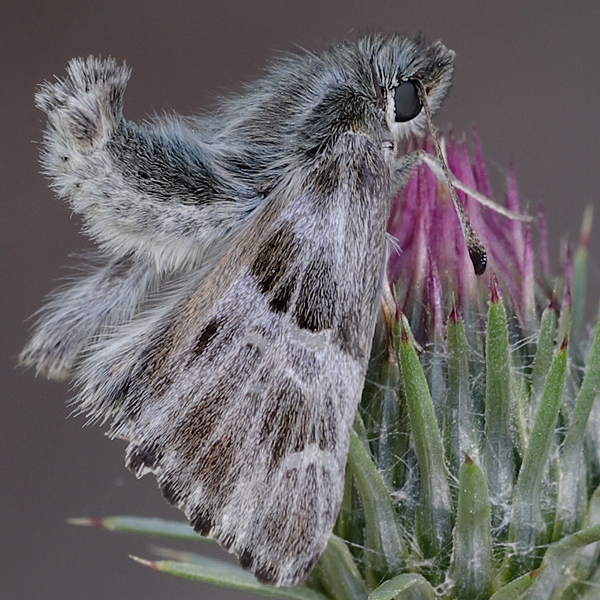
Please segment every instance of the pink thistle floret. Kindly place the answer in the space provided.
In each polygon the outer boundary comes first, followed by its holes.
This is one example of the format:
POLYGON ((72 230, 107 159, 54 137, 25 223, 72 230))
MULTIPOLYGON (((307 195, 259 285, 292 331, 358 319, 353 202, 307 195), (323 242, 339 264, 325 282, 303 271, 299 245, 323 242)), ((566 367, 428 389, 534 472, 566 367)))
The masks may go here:
MULTIPOLYGON (((488 252, 488 269, 482 278, 476 278, 447 185, 439 182, 427 166, 422 165, 415 170, 404 189, 394 200, 388 231, 394 238, 388 264, 388 278, 395 288, 399 304, 411 323, 416 339, 422 342, 433 341, 446 315, 454 303, 461 314, 485 314, 491 277, 495 276, 521 331, 529 332, 539 319, 539 313, 549 304, 552 293, 547 284, 548 261, 543 212, 539 213, 538 222, 541 226, 539 260, 541 269, 536 267, 530 224, 507 218, 480 204, 460 190, 458 196, 473 227, 488 252)), ((489 198, 490 187, 476 131, 473 136, 473 160, 469 155, 465 140, 458 141, 451 132, 447 144, 447 162, 452 173, 466 185, 489 198)), ((511 166, 507 179, 506 208, 514 212, 520 212, 516 181, 511 166)), ((426 138, 413 144, 406 150, 423 149, 433 155, 433 144, 426 138)))

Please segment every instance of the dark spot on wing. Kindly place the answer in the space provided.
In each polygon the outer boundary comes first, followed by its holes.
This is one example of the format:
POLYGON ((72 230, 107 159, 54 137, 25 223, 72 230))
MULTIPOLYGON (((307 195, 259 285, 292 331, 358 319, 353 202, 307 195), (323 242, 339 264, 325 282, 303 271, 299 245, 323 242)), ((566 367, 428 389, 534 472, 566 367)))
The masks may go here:
POLYGON ((155 469, 163 455, 162 451, 156 444, 143 447, 135 447, 127 451, 127 467, 136 474, 143 468, 155 469))
POLYGON ((208 514, 204 511, 200 510, 197 514, 192 514, 190 518, 190 523, 196 532, 203 536, 207 536, 210 532, 213 526, 212 520, 208 514))
POLYGON ((277 497, 270 488, 266 488, 262 500, 267 516, 255 513, 254 517, 252 543, 252 548, 262 548, 263 552, 257 555, 248 547, 241 553, 240 562, 244 568, 251 568, 258 580, 267 584, 275 584, 281 576, 281 565, 286 564, 290 558, 294 558, 305 550, 306 546, 312 542, 311 532, 299 531, 293 531, 291 525, 299 519, 304 519, 305 515, 298 513, 298 499, 304 492, 299 486, 302 482, 299 468, 291 468, 284 473, 286 488, 291 492, 282 498, 277 497))
POLYGON ((270 585, 272 585, 276 582, 279 575, 279 571, 280 569, 279 565, 268 564, 260 566, 255 569, 254 573, 259 582, 270 585))
POLYGON ((224 407, 218 398, 213 398, 213 394, 209 393, 199 399, 195 405, 185 414, 184 419, 177 432, 178 448, 180 455, 180 459, 188 462, 193 459, 199 450, 199 448, 209 437, 218 425, 221 418, 224 412, 224 407))
POLYGON ((269 293, 277 285, 289 268, 294 259, 298 249, 297 242, 289 224, 285 224, 282 228, 278 230, 265 240, 260 245, 256 256, 250 268, 251 275, 256 278, 259 290, 264 294, 269 293))
POLYGON ((290 380, 284 380, 277 389, 273 391, 268 403, 268 408, 264 414, 262 427, 260 433, 260 444, 271 449, 272 464, 276 466, 289 454, 303 451, 306 444, 310 422, 310 410, 300 388, 290 380))
POLYGON ((175 481, 168 479, 159 480, 159 483, 163 496, 169 504, 176 506, 181 502, 182 495, 181 490, 175 481))
POLYGON ((246 343, 240 348, 232 347, 233 355, 228 355, 226 360, 231 361, 226 369, 217 364, 206 372, 202 365, 190 366, 189 370, 196 369, 198 373, 197 378, 204 377, 204 392, 190 390, 191 398, 182 397, 181 402, 189 405, 189 409, 182 416, 177 426, 176 438, 181 459, 189 462, 193 461, 201 445, 206 442, 225 417, 229 414, 239 415, 245 408, 252 409, 253 405, 247 406, 248 401, 242 398, 249 381, 262 359, 262 352, 256 344, 246 343), (237 405, 232 414, 232 405, 237 405))
POLYGON ((157 382, 154 378, 155 373, 159 371, 163 366, 169 353, 174 345, 172 333, 169 329, 169 324, 167 324, 149 339, 139 355, 136 367, 118 379, 110 376, 106 378, 109 384, 112 378, 116 382, 110 387, 111 402, 118 402, 122 403, 122 409, 112 425, 110 431, 118 431, 123 423, 136 421, 144 408, 144 402, 150 393, 160 393, 172 383, 169 377, 163 377, 157 382))
POLYGON ((291 454, 305 451, 308 444, 316 444, 320 450, 332 451, 336 448, 337 436, 336 412, 330 396, 317 400, 323 406, 315 406, 302 393, 301 389, 292 382, 288 380, 283 382, 279 388, 273 392, 273 397, 269 399, 268 408, 263 417, 263 423, 260 433, 260 446, 270 448, 272 468, 276 468, 291 454))
POLYGON ((291 301, 292 296, 296 287, 296 279, 291 275, 287 280, 282 281, 275 289, 269 302, 269 306, 272 311, 279 314, 287 312, 291 301))
POLYGON ((340 348, 343 351, 353 358, 359 360, 363 358, 363 353, 360 347, 360 335, 359 318, 357 312, 345 312, 342 316, 333 333, 332 339, 340 348))
POLYGON ((327 252, 323 252, 314 257, 307 267, 302 282, 298 298, 294 310, 294 315, 299 327, 313 332, 317 332, 333 327, 337 295, 337 286, 334 279, 332 263, 327 259, 327 252))
POLYGON ((237 456, 243 443, 239 431, 229 430, 221 438, 216 440, 207 448, 203 451, 197 463, 192 479, 203 490, 203 494, 207 499, 209 505, 215 505, 215 509, 227 504, 227 499, 237 482, 235 475, 232 471, 237 456))
MULTIPOLYGON (((219 511, 225 503, 238 479, 236 475, 236 459, 246 440, 246 435, 261 399, 245 392, 249 378, 262 358, 259 346, 249 343, 236 350, 235 361, 230 369, 222 369, 215 373, 201 393, 196 388, 189 391, 189 398, 182 397, 182 404, 189 404, 187 411, 181 415, 169 433, 171 448, 182 471, 179 476, 191 485, 191 490, 186 489, 184 497, 192 493, 195 488, 201 489, 204 500, 194 517, 194 527, 203 534, 207 534, 205 513, 218 517, 219 511)), ((162 490, 165 495, 175 488, 162 490)))
POLYGON ((198 356, 203 353, 206 348, 215 337, 222 325, 224 320, 223 318, 213 318, 205 327, 198 337, 192 353, 198 356))
POLYGON ((254 559, 253 550, 249 548, 245 548, 240 552, 238 556, 239 562, 241 567, 245 569, 249 569, 253 563, 254 559))
POLYGON ((229 551, 231 547, 235 542, 235 536, 232 534, 227 533, 229 534, 221 534, 222 537, 219 538, 219 543, 223 549, 229 551))
POLYGON ((325 405, 319 412, 318 416, 313 419, 308 437, 308 444, 317 444, 320 450, 326 450, 331 451, 335 450, 337 438, 337 424, 335 418, 337 414, 331 397, 327 396, 320 401, 325 405))

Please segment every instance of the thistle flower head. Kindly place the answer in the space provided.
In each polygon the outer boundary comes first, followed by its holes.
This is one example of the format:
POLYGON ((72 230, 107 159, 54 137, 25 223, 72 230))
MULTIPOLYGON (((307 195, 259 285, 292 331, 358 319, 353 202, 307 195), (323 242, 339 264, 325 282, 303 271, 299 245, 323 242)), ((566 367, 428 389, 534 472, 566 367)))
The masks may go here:
MULTIPOLYGON (((506 306, 521 331, 526 332, 533 328, 542 311, 549 303, 552 293, 549 282, 546 234, 543 208, 538 212, 539 244, 537 255, 534 251, 530 224, 508 219, 482 206, 459 189, 458 195, 472 224, 488 252, 488 269, 481 281, 474 273, 456 213, 447 187, 424 165, 414 172, 403 192, 396 197, 387 229, 395 241, 388 265, 388 279, 395 283, 400 306, 409 319, 415 337, 422 343, 435 337, 435 327, 444 321, 449 306, 454 306, 459 313, 485 314, 492 281, 496 280, 506 300, 506 306)), ((491 191, 476 131, 473 136, 473 161, 469 155, 465 139, 459 141, 451 132, 446 149, 447 161, 456 178, 490 199, 491 191)), ((521 211, 512 166, 508 174, 506 208, 514 212, 521 211)), ((428 152, 432 153, 432 142, 426 137, 419 145, 428 152)))

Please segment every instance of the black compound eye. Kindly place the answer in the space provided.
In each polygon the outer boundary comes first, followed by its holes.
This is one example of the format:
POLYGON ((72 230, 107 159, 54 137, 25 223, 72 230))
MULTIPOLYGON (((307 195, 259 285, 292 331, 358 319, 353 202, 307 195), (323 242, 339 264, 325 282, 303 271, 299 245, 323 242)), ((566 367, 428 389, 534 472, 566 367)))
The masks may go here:
POLYGON ((409 80, 400 82, 394 91, 395 113, 395 122, 406 122, 412 120, 420 113, 422 106, 417 86, 414 82, 409 80))

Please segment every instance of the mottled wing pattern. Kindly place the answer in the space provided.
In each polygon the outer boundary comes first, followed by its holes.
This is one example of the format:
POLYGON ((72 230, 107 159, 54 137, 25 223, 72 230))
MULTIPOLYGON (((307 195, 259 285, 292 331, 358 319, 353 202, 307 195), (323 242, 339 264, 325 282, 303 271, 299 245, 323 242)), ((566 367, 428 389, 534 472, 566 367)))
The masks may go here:
POLYGON ((379 155, 364 137, 344 135, 330 161, 308 174, 302 186, 290 181, 265 207, 160 335, 155 336, 128 381, 125 401, 111 428, 111 435, 128 438, 127 464, 138 476, 153 471, 166 498, 183 510, 198 532, 213 537, 240 557, 241 565, 251 569, 262 582, 290 585, 304 578, 318 560, 334 524, 341 500, 350 429, 363 385, 383 275, 387 200, 381 198, 383 178, 372 176, 381 166, 379 155), (323 179, 338 160, 353 161, 361 162, 342 171, 348 176, 332 181, 323 179))

